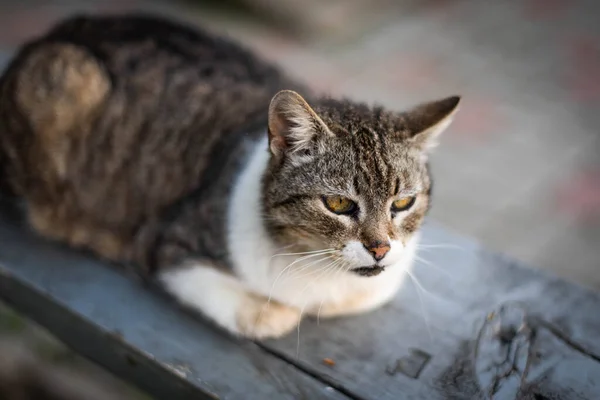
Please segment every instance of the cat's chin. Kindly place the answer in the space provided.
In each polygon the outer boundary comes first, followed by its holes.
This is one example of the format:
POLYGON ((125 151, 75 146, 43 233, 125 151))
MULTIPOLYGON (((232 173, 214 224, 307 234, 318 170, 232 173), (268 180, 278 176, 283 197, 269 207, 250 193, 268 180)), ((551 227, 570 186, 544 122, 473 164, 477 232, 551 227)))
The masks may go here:
POLYGON ((355 268, 350 270, 351 272, 361 276, 367 277, 376 276, 383 272, 386 268, 384 266, 380 266, 375 265, 371 266, 361 267, 355 268))

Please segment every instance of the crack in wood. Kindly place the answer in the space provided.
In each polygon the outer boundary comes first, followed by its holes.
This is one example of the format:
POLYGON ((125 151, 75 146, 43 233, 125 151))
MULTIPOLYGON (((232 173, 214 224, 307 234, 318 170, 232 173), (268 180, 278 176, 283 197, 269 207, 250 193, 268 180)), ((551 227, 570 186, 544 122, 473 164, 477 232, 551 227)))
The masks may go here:
MULTIPOLYGON (((475 371, 480 387, 488 397, 492 398, 502 390, 514 393, 515 396, 526 389, 532 367, 539 356, 536 341, 540 329, 545 329, 567 347, 600 363, 600 357, 572 340, 552 324, 538 317, 528 315, 527 311, 519 305, 511 304, 504 304, 499 310, 489 314, 485 319, 475 341, 474 358, 475 371)), ((540 370, 533 375, 540 375, 540 370)), ((547 371, 551 368, 546 366, 547 371)))
POLYGON ((502 305, 498 311, 487 315, 479 332, 475 345, 475 363, 478 380, 482 388, 489 398, 496 394, 504 383, 515 375, 521 382, 520 387, 524 380, 529 362, 529 351, 534 333, 526 322, 527 313, 520 306, 502 305))
POLYGON ((257 346, 266 352, 280 359, 295 368, 318 381, 332 388, 342 394, 353 400, 368 400, 368 399, 358 395, 345 387, 341 383, 326 375, 322 375, 310 368, 310 366, 304 366, 296 357, 295 359, 290 357, 286 354, 269 347, 263 343, 256 341, 257 346))

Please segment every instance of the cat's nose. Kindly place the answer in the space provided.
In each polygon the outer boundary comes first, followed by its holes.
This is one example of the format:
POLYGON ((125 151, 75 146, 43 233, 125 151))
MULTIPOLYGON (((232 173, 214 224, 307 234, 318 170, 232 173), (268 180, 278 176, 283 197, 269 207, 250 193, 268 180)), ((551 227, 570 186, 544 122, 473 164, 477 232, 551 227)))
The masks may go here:
POLYGON ((389 252, 390 248, 390 243, 377 240, 369 244, 363 244, 364 246, 372 255, 377 262, 384 258, 387 253, 389 252))

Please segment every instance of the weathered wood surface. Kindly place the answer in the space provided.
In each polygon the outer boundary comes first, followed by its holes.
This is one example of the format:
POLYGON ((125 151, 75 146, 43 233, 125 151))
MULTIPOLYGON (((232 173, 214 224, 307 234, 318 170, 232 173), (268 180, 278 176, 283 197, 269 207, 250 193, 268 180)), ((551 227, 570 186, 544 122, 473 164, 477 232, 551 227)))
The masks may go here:
POLYGON ((47 328, 72 348, 160 399, 166 400, 211 398, 232 399, 343 399, 347 397, 248 341, 238 341, 181 311, 171 303, 147 290, 138 282, 121 274, 118 270, 82 254, 42 240, 28 232, 4 209, 0 214, 0 298, 47 328))
POLYGON ((184 313, 173 305, 112 268, 84 255, 47 242, 26 231, 4 212, 0 217, 0 297, 40 322, 77 350, 160 398, 196 398, 199 390, 209 398, 251 399, 276 398, 344 398, 340 391, 356 399, 456 399, 487 398, 491 392, 494 399, 600 399, 600 296, 577 286, 520 266, 505 258, 489 253, 470 241, 450 234, 432 225, 426 227, 423 241, 426 245, 443 243, 445 247, 424 253, 413 274, 421 283, 420 289, 409 280, 393 304, 375 312, 357 317, 303 322, 299 331, 281 340, 265 342, 259 347, 247 341, 237 341, 184 313), (336 365, 326 365, 323 358, 331 358, 336 365))
POLYGON ((335 320, 303 321, 299 331, 281 340, 257 344, 233 339, 190 316, 115 269, 87 256, 47 242, 26 231, 12 208, 0 210, 0 297, 48 328, 76 350, 161 399, 212 398, 237 399, 325 398, 386 399, 504 399, 600 399, 600 295, 578 286, 523 267, 506 258, 486 251, 471 241, 449 233, 430 223, 424 230, 423 241, 424 247, 413 273, 421 285, 414 284, 410 277, 393 303, 371 314, 335 320), (335 366, 322 362, 325 357, 334 360, 335 366))
POLYGON ((441 245, 422 252, 412 274, 421 283, 417 284, 409 278, 393 303, 378 311, 357 317, 328 321, 307 321, 301 325, 299 338, 293 335, 282 340, 269 342, 268 346, 287 358, 293 359, 298 352, 298 363, 314 374, 318 374, 362 399, 547 399, 600 399, 600 296, 581 287, 521 266, 507 258, 488 252, 470 240, 458 237, 430 224, 424 229, 423 246, 441 245), (321 363, 323 356, 337 361, 333 368, 321 363))

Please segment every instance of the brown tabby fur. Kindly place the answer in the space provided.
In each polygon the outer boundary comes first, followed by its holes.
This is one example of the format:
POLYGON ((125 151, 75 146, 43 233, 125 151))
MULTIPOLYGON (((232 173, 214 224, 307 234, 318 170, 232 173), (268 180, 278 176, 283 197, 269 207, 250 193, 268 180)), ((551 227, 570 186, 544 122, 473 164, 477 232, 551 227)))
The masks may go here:
POLYGON ((450 98, 436 103, 436 108, 414 109, 409 113, 401 114, 387 111, 380 107, 370 108, 365 105, 331 99, 320 99, 313 108, 329 133, 316 134, 313 145, 316 150, 311 155, 311 161, 296 167, 286 163, 278 165, 276 159, 272 161, 271 173, 266 175, 263 201, 270 217, 267 223, 273 236, 281 244, 305 244, 305 248, 319 248, 318 243, 324 243, 326 247, 341 248, 348 240, 358 240, 366 245, 376 242, 385 242, 388 238, 407 242, 421 224, 429 206, 431 183, 428 167, 420 162, 421 149, 418 144, 410 142, 414 135, 428 128, 430 124, 438 121, 456 106, 457 98, 450 98), (333 214, 324 214, 321 208, 312 201, 320 196, 337 194, 360 198, 366 207, 358 212, 367 215, 361 224, 357 214, 355 228, 349 229, 333 214), (398 229, 390 218, 389 199, 397 195, 401 190, 413 191, 424 200, 414 207, 398 229), (422 121, 429 121, 429 125, 417 126, 422 121))
POLYGON ((89 248, 109 259, 125 261, 134 259, 133 248, 136 235, 154 236, 142 228, 151 224, 166 207, 197 189, 203 177, 210 174, 210 162, 244 128, 266 123, 266 113, 271 97, 279 89, 299 86, 287 80, 279 71, 257 59, 250 53, 222 39, 150 16, 125 16, 121 17, 78 17, 63 22, 46 35, 24 46, 2 78, 0 100, 0 143, 3 174, 13 191, 27 200, 31 224, 41 234, 80 247, 89 248))
MULTIPOLYGON (((312 160, 295 166, 288 158, 273 156, 263 183, 263 204, 267 229, 277 242, 319 247, 318 242, 338 247, 351 238, 367 244, 388 236, 404 240, 419 227, 428 208, 431 182, 427 165, 420 162, 423 144, 418 134, 439 122, 455 109, 459 98, 453 97, 400 114, 351 102, 328 99, 312 99, 308 93, 277 70, 236 45, 218 37, 152 16, 122 16, 118 17, 78 17, 63 22, 42 37, 24 46, 3 76, 0 85, 0 178, 8 188, 26 201, 30 223, 42 235, 88 249, 108 259, 138 265, 145 272, 180 263, 192 255, 211 260, 213 264, 227 265, 226 218, 232 185, 256 141, 265 135, 270 100, 280 89, 296 89, 308 97, 319 131, 304 151, 312 160), (334 216, 325 214, 316 199, 323 195, 354 191, 365 201, 368 219, 350 231, 334 216), (401 189, 417 189, 424 200, 397 228, 391 223, 387 201, 401 189)), ((271 149, 287 145, 271 131, 271 149)))

